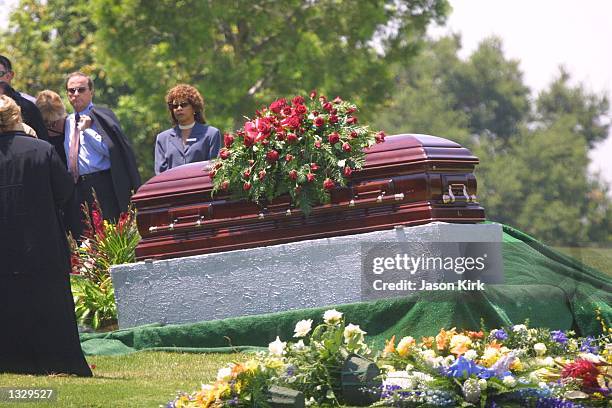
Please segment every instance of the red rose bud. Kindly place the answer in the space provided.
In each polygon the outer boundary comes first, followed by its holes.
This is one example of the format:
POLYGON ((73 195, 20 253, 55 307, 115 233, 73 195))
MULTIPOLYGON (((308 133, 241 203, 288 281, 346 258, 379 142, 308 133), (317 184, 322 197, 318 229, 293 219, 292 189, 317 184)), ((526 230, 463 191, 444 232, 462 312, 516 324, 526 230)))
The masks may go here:
POLYGON ((295 96, 292 100, 293 105, 299 105, 304 104, 305 99, 301 96, 295 96))
POLYGON ((290 179, 295 180, 296 180, 298 176, 298 172, 295 170, 291 170, 288 174, 290 179))
POLYGON ((226 149, 222 149, 219 154, 220 158, 224 160, 225 160, 230 157, 230 152, 226 149))
POLYGON ((337 123, 338 121, 338 117, 335 115, 330 115, 329 119, 330 123, 337 123))
POLYGON ((319 112, 317 111, 313 111, 311 112, 314 117, 317 117, 319 114, 319 112))
POLYGON ((228 133, 227 133, 225 134, 224 135, 224 144, 226 148, 230 148, 234 141, 234 136, 228 133))
POLYGON ((276 136, 276 140, 281 141, 285 140, 286 135, 284 131, 277 131, 276 136))
POLYGON ((288 163, 289 162, 295 157, 293 155, 289 154, 288 153, 285 157, 285 159, 288 163))
POLYGON ((229 181, 225 180, 221 183, 221 186, 220 186, 222 190, 227 190, 229 187, 229 181))
POLYGON ((314 99, 317 95, 317 94, 316 90, 312 90, 309 95, 310 97, 310 99, 314 99))
POLYGON ((332 145, 339 142, 340 141, 340 137, 338 133, 336 132, 334 132, 329 135, 328 136, 329 143, 332 145))
POLYGON ((258 174, 259 179, 260 181, 264 179, 266 175, 266 171, 265 170, 261 170, 258 174))
POLYGON ((346 177, 350 177, 353 171, 354 170, 350 167, 346 166, 343 171, 344 176, 346 177))
POLYGON ((312 172, 316 172, 319 168, 317 164, 315 163, 311 163, 310 165, 310 169, 312 172))
POLYGON ((243 172, 243 177, 247 179, 249 178, 251 174, 251 170, 249 169, 248 169, 243 172))
POLYGON ((333 103, 338 104, 344 101, 338 96, 335 99, 334 97, 333 103))
POLYGON ((350 131, 349 138, 352 139, 357 138, 358 136, 357 132, 353 131, 351 133, 350 131))
POLYGON ((314 146, 317 148, 321 148, 321 142, 320 140, 316 140, 314 143, 314 146))
POLYGON ((301 115, 306 113, 307 111, 307 107, 304 105, 296 105, 295 110, 296 113, 301 115))
POLYGON ((349 124, 356 124, 358 122, 357 117, 353 116, 351 116, 347 118, 346 123, 349 124))
POLYGON ((271 163, 272 163, 276 162, 279 158, 279 152, 275 150, 271 150, 267 152, 266 157, 267 161, 271 163))
POLYGON ((308 182, 310 182, 314 181, 315 177, 316 176, 312 173, 307 173, 306 177, 308 182))
POLYGON ((380 131, 375 134, 376 143, 380 143, 384 142, 386 134, 382 131, 380 131))
POLYGON ((251 188, 252 187, 250 182, 245 182, 243 185, 243 190, 246 191, 250 190, 251 188))
POLYGON ((330 190, 334 188, 335 187, 335 183, 330 179, 329 178, 325 179, 323 183, 323 187, 327 190, 330 190))
POLYGON ((348 152, 352 151, 351 150, 351 147, 349 143, 348 142, 344 142, 346 143, 343 143, 342 147, 343 151, 348 152))
POLYGON ((329 112, 330 111, 332 110, 333 106, 330 102, 325 102, 323 105, 323 109, 329 112))
POLYGON ((216 175, 216 171, 213 170, 209 172, 209 176, 211 180, 214 179, 215 175, 216 175))
POLYGON ((270 143, 268 139, 263 139, 261 142, 262 145, 266 146, 270 143))
POLYGON ((319 100, 321 104, 325 103, 327 100, 326 96, 322 95, 320 97, 319 95, 319 100))
POLYGON ((332 109, 330 112, 330 114, 335 115, 337 115, 337 111, 338 113, 337 109, 332 109))
POLYGON ((325 122, 323 118, 319 116, 317 116, 314 120, 314 122, 315 126, 320 127, 324 126, 325 122))
POLYGON ((288 143, 293 143, 297 141, 298 139, 297 135, 293 133, 289 133, 286 135, 286 139, 288 143))

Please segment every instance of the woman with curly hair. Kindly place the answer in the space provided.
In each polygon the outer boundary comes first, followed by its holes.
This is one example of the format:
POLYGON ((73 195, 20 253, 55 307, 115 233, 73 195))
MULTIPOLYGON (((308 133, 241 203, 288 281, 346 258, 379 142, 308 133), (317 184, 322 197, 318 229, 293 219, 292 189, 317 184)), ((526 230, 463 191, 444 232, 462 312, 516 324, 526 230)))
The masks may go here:
POLYGON ((209 160, 216 157, 219 153, 221 142, 221 136, 218 129, 207 124, 204 115, 204 100, 199 91, 190 85, 180 84, 170 89, 166 96, 166 101, 174 127, 168 129, 157 135, 155 149, 155 171, 156 175, 174 167, 194 162, 209 160))

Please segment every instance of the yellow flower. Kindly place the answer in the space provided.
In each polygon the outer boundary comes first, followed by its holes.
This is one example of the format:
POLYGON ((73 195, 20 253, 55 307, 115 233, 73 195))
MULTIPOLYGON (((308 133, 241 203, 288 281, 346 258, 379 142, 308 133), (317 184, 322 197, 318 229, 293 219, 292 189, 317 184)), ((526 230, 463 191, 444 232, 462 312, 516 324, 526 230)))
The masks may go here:
POLYGON ((385 347, 383 351, 383 356, 385 356, 393 353, 396 351, 395 346, 395 336, 394 334, 390 340, 386 340, 385 347))
POLYGON ((516 357, 510 366, 510 369, 514 371, 522 371, 524 370, 524 366, 520 358, 516 357))
POLYGON ((244 370, 250 373, 254 373, 258 370, 259 364, 256 360, 249 360, 244 363, 244 370))
POLYGON ((448 345, 451 337, 456 334, 456 330, 457 329, 453 328, 451 330, 447 331, 445 329, 441 329, 439 333, 436 337, 436 345, 438 350, 441 351, 445 349, 448 345))
POLYGON ((416 345, 416 343, 415 339, 411 336, 407 336, 402 338, 398 344, 397 348, 397 352, 400 357, 404 357, 409 353, 410 349, 416 345))
POLYGON ((458 356, 463 354, 468 351, 472 343, 471 339, 467 336, 463 335, 455 335, 451 337, 450 344, 450 352, 458 356))
POLYGON ((487 347, 484 352, 482 357, 480 361, 483 366, 487 367, 491 367, 499 358, 501 354, 499 350, 497 348, 491 347, 487 347))

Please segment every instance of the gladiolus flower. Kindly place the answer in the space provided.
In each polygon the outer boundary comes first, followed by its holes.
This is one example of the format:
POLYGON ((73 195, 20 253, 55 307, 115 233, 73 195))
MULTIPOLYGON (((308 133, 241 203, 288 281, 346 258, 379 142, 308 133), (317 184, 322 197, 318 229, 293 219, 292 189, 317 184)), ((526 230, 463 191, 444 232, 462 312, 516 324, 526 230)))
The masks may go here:
POLYGON ((330 190, 334 188, 335 187, 335 183, 331 179, 327 178, 328 179, 325 179, 323 183, 323 187, 327 190, 330 190))

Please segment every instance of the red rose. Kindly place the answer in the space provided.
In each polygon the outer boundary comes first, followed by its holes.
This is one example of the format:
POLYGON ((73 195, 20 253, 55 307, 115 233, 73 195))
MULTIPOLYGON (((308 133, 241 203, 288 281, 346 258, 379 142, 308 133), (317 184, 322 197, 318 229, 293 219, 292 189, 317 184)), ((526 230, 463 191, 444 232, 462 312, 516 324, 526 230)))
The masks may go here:
POLYGON ((296 180, 298 176, 298 172, 294 169, 295 170, 291 170, 288 174, 290 179, 295 180, 296 180))
POLYGON ((329 113, 333 115, 336 115, 337 113, 337 109, 333 108, 335 109, 330 110, 330 111, 329 113))
POLYGON ((330 179, 329 178, 325 179, 323 183, 323 187, 327 190, 330 190, 334 188, 335 187, 335 183, 330 179))
POLYGON ((213 180, 216 174, 216 172, 217 171, 213 170, 209 172, 209 176, 211 180, 213 180))
POLYGON ((249 169, 248 169, 243 172, 243 177, 247 179, 249 178, 251 174, 251 170, 249 169))
POLYGON ((222 148, 219 154, 219 157, 224 160, 225 160, 230 157, 230 153, 229 150, 228 150, 224 148, 223 150, 222 148))
POLYGON ((323 105, 323 109, 329 112, 330 111, 333 109, 333 105, 329 102, 325 102, 323 105))
POLYGON ((312 172, 316 172, 319 168, 317 164, 315 163, 311 163, 310 165, 310 169, 312 172))
POLYGON ((352 151, 351 150, 351 147, 349 143, 348 142, 344 142, 346 143, 343 143, 342 147, 343 151, 348 152, 352 151))
POLYGON ((260 181, 264 179, 266 175, 266 171, 265 170, 261 170, 258 174, 259 179, 260 181))
POLYGON ((281 122, 282 126, 287 128, 294 129, 300 126, 300 124, 301 120, 300 120, 299 116, 293 115, 286 118, 281 122))
POLYGON ((277 161, 279 157, 279 152, 275 150, 271 150, 267 152, 266 157, 267 161, 271 163, 273 163, 277 161))
POLYGON ((281 141, 285 140, 286 135, 284 131, 277 131, 276 136, 276 140, 281 141))
POLYGON ((382 131, 380 131, 375 134, 376 143, 380 143, 384 142, 386 134, 382 131))
POLYGON ((350 177, 353 171, 354 170, 350 167, 346 166, 347 167, 344 167, 343 173, 345 177, 350 177))
POLYGON ((290 106, 286 106, 282 108, 282 115, 287 116, 291 115, 292 111, 292 110, 290 106))
POLYGON ((332 114, 332 115, 329 116, 329 122, 333 124, 333 123, 337 123, 338 122, 338 118, 337 116, 332 114))
POLYGON ((294 110, 295 110, 296 113, 301 115, 306 113, 307 111, 307 107, 304 105, 296 105, 294 110))
POLYGON ((328 140, 331 145, 335 145, 334 144, 339 142, 340 141, 340 137, 338 133, 336 132, 334 132, 329 135, 328 136, 328 140))
POLYGON ((268 139, 263 139, 262 141, 261 139, 261 144, 265 146, 266 146, 270 143, 268 139))
POLYGON ((293 133, 289 133, 286 135, 286 139, 288 143, 293 143, 297 141, 298 139, 297 135, 293 133))
POLYGON ((349 116, 346 121, 347 124, 356 124, 358 122, 357 117, 353 116, 349 116))
POLYGON ((325 103, 327 100, 327 99, 324 95, 320 95, 322 96, 319 96, 319 100, 321 104, 325 103))
POLYGON ((342 102, 343 100, 338 96, 335 98, 334 98, 333 102, 334 104, 338 104, 342 102))
POLYGON ((284 97, 273 102, 270 106, 270 110, 278 115, 282 110, 287 104, 286 99, 285 101, 284 97))
POLYGON ((356 108, 355 107, 351 107, 347 109, 346 113, 349 115, 355 112, 356 110, 356 108))
POLYGON ((230 148, 234 141, 234 136, 228 133, 225 133, 224 136, 224 145, 226 148, 230 148))
POLYGON ((256 140, 256 137, 250 134, 245 134, 244 137, 244 143, 246 147, 250 147, 254 145, 256 140))
POLYGON ((285 160, 288 162, 290 162, 293 158, 294 156, 290 154, 288 154, 285 156, 285 160))
POLYGON ((315 177, 316 176, 312 173, 307 173, 306 177, 308 182, 310 182, 314 181, 315 177))
POLYGON ((325 122, 323 118, 319 116, 317 116, 314 120, 314 122, 315 126, 320 127, 324 126, 325 122))
POLYGON ((317 94, 316 90, 312 90, 309 95, 310 97, 310 99, 314 99, 317 95, 317 94))
POLYGON ((305 99, 301 96, 295 96, 292 100, 292 104, 295 105, 299 105, 304 104, 305 99))
POLYGON ((225 180, 221 183, 221 186, 220 186, 222 190, 227 190, 229 187, 229 181, 225 180))
POLYGON ((321 148, 321 142, 320 140, 316 140, 314 143, 314 146, 317 148, 321 148))
POLYGON ((246 191, 250 190, 252 186, 250 182, 245 182, 243 185, 243 190, 246 191))
POLYGON ((313 111, 311 112, 314 117, 317 117, 319 114, 319 112, 317 111, 313 111))
POLYGON ((357 132, 353 131, 351 133, 350 131, 349 138, 352 139, 357 138, 358 136, 357 132))

